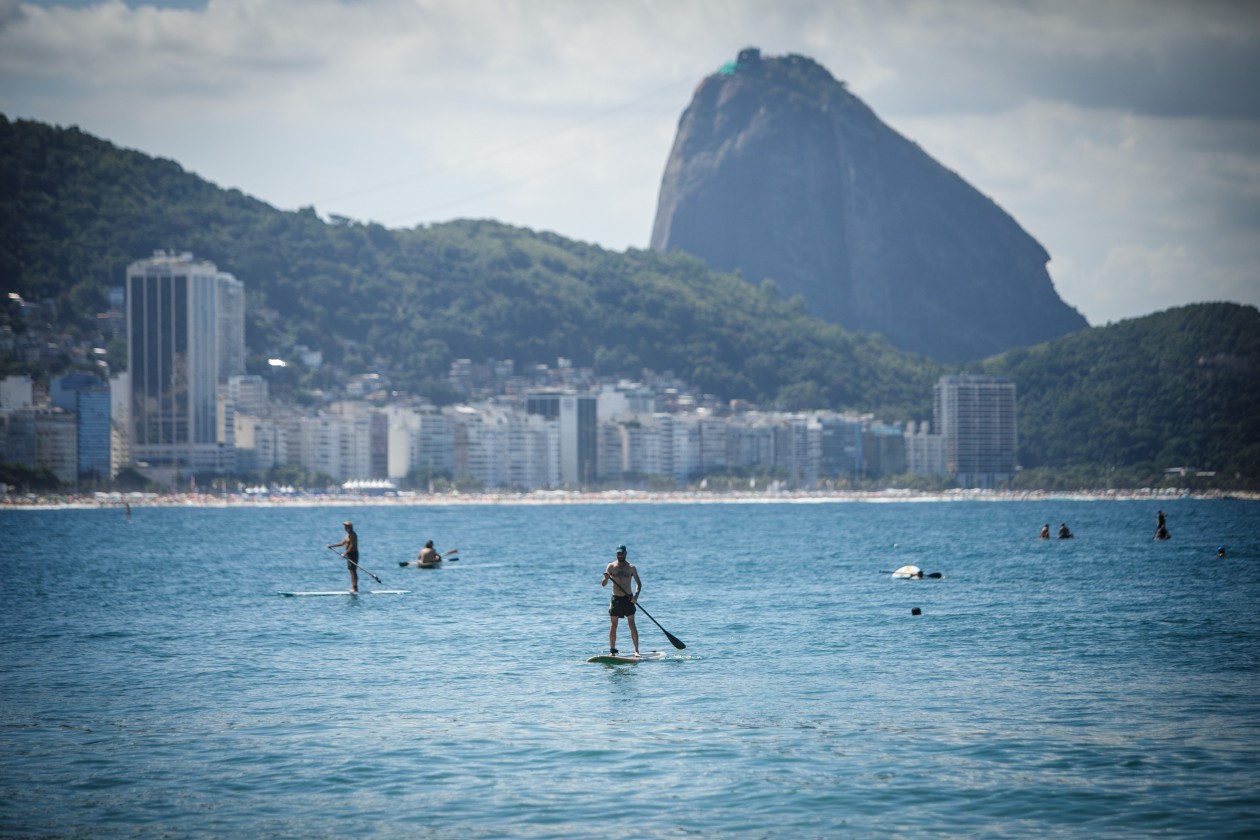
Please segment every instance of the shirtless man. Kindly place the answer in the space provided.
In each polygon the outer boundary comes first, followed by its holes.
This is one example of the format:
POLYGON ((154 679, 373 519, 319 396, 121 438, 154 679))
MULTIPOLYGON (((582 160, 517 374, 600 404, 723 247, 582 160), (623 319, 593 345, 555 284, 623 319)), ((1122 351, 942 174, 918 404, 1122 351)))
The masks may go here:
POLYGON ((431 564, 441 561, 442 557, 434 548, 433 540, 428 540, 419 553, 416 562, 423 565, 431 564))
POLYGON ((358 537, 350 520, 343 523, 346 535, 341 542, 329 545, 328 548, 335 549, 345 547, 343 555, 346 559, 351 581, 350 593, 357 593, 357 577, 359 553, 358 548, 358 537))
POLYGON ((626 617, 631 634, 635 656, 639 655, 639 646, 637 630, 635 624, 636 602, 642 588, 642 584, 635 566, 627 562, 627 550, 625 544, 616 547, 616 561, 607 565, 601 583, 601 587, 606 586, 611 579, 613 586, 612 596, 609 606, 610 625, 609 638, 609 648, 612 655, 617 655, 616 641, 619 618, 626 617), (631 583, 632 579, 635 585, 633 593, 631 583))

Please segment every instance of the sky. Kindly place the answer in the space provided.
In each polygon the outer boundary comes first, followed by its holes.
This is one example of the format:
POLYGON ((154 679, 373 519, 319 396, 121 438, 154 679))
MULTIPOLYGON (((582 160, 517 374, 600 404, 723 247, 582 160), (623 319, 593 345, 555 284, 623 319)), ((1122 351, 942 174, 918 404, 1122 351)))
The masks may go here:
POLYGON ((1097 0, 392 0, 214 0, 162 2, 0 0, 0 114, 80 129, 129 149, 172 160, 221 187, 238 189, 283 210, 312 206, 320 213, 399 228, 463 218, 489 218, 618 250, 648 247, 660 182, 680 117, 699 82, 751 45, 767 56, 802 54, 819 62, 890 125, 1009 212, 1051 254, 1050 274, 1061 297, 1096 326, 1203 300, 1260 304, 1260 2, 1097 0))

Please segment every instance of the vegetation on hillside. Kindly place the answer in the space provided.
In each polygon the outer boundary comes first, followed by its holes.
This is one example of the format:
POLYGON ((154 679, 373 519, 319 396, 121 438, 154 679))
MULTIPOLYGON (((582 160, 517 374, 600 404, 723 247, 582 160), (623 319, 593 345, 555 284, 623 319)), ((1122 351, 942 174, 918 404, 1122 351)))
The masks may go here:
MULTIPOLYGON (((460 221, 401 231, 339 218, 326 223, 311 209, 284 213, 234 190, 222 190, 171 162, 128 151, 80 131, 0 118, 0 284, 30 300, 55 302, 59 322, 91 335, 110 288, 122 284, 127 264, 160 249, 192 252, 244 280, 250 302, 247 335, 253 372, 261 372, 269 355, 291 358, 297 345, 319 350, 337 374, 383 373, 396 388, 440 396, 451 360, 514 359, 518 365, 553 362, 562 356, 610 375, 637 376, 643 368, 669 371, 714 395, 795 409, 826 408, 868 410, 889 421, 930 418, 932 384, 950 368, 894 349, 878 337, 846 332, 804 314, 800 299, 784 301, 772 281, 755 287, 736 276, 712 272, 686 255, 634 250, 622 253, 489 221, 460 221)), ((1254 307, 1206 303, 1077 333, 1044 345, 1004 353, 970 369, 1012 377, 1018 388, 1021 463, 1030 476, 1071 475, 1096 487, 1110 474, 1145 476, 1180 466, 1216 471, 1236 484, 1260 483, 1260 315, 1254 307)), ((0 321, 18 324, 7 300, 0 321)))
POLYGON ((297 345, 318 350, 345 374, 385 372, 397 388, 438 392, 453 359, 513 358, 518 364, 553 363, 560 355, 604 373, 637 376, 643 368, 672 372, 709 393, 791 408, 856 408, 899 418, 926 416, 938 366, 892 348, 878 337, 852 334, 804 315, 800 301, 783 301, 771 282, 756 289, 735 276, 713 273, 692 257, 634 250, 622 253, 488 221, 462 221, 408 230, 319 218, 313 209, 284 213, 232 190, 218 189, 173 163, 126 151, 74 129, 62 130, 35 123, 2 121, 0 127, 0 227, 0 276, 5 286, 35 300, 52 299, 89 329, 95 312, 104 309, 108 286, 121 284, 127 264, 160 249, 192 252, 245 281, 251 307, 247 335, 256 370, 268 355, 286 355, 297 345))
POLYGON ((1011 351, 984 362, 983 372, 1006 376, 1016 381, 1021 463, 1025 469, 1090 467, 1103 472, 1127 467, 1157 472, 1177 468, 1223 472, 1217 485, 1260 474, 1260 314, 1255 307, 1216 303, 1180 307, 1145 317, 1084 331, 1036 347, 1011 351))

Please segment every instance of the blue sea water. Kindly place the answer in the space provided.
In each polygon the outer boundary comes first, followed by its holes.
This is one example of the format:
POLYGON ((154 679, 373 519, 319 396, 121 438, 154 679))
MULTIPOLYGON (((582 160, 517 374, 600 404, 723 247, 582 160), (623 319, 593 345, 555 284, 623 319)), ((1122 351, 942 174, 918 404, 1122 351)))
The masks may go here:
POLYGON ((118 509, 0 512, 7 545, 6 584, 0 591, 0 835, 15 836, 758 837, 917 836, 1017 837, 1256 836, 1260 831, 1260 503, 1227 500, 1085 501, 1048 499, 1034 502, 372 506, 309 508, 135 508, 129 524, 118 509), (641 613, 641 648, 669 651, 666 660, 619 667, 584 662, 607 647, 607 590, 598 586, 615 543, 626 542, 644 580, 642 607, 687 646, 680 651, 641 613), (346 565, 326 549, 349 517, 361 535, 363 566, 406 595, 287 599, 277 591, 344 589, 346 565), (462 558, 434 570, 400 569, 428 538, 462 558), (1067 521, 1077 539, 1037 541, 1042 524, 1067 521), (942 579, 893 580, 887 572, 909 562, 942 579), (1167 510, 1172 541, 1152 541, 1157 507, 1167 510))

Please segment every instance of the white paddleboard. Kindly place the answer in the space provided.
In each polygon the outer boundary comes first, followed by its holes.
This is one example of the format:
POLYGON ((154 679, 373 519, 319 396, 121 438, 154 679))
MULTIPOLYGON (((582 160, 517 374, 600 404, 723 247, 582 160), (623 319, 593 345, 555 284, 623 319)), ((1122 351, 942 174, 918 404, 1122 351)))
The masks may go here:
POLYGON ((645 661, 654 661, 663 659, 668 655, 664 651, 649 651, 636 656, 632 654, 628 655, 613 655, 609 654, 593 656, 587 660, 588 663, 611 664, 634 664, 645 661))
POLYGON ((892 577, 905 579, 916 578, 922 576, 922 571, 920 567, 913 565, 907 565, 899 568, 892 573, 892 577))
POLYGON ((288 597, 340 596, 373 595, 395 595, 406 594, 410 590, 374 590, 362 591, 355 593, 345 590, 339 591, 299 591, 293 592, 281 591, 277 594, 288 597))

